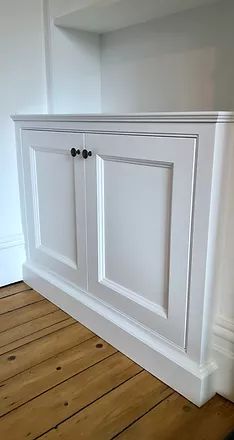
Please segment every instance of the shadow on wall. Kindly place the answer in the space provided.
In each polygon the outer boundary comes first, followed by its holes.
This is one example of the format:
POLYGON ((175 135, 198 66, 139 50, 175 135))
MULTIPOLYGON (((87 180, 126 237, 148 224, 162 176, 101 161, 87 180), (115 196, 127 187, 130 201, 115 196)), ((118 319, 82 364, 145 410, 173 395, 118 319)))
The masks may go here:
POLYGON ((234 95, 231 91, 234 75, 234 0, 225 0, 212 5, 195 9, 104 35, 101 37, 102 55, 102 93, 103 111, 184 111, 207 110, 230 110, 234 108, 234 95))

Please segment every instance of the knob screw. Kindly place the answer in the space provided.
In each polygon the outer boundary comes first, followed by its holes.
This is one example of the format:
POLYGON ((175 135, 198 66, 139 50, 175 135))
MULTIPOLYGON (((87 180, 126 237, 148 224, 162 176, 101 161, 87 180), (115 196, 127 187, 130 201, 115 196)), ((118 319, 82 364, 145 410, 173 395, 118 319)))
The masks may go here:
POLYGON ((70 152, 72 156, 73 157, 77 157, 75 156, 80 154, 80 150, 78 149, 76 150, 75 148, 71 148, 70 152))
POLYGON ((91 151, 87 151, 85 148, 82 152, 82 157, 85 159, 89 158, 87 157, 90 156, 91 157, 92 156, 92 152, 91 151))

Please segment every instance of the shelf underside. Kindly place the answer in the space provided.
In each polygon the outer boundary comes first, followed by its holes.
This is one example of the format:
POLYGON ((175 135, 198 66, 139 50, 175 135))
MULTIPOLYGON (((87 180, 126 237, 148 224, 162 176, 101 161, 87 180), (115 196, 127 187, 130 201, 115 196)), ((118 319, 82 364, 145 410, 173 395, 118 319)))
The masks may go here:
POLYGON ((67 28, 99 33, 100 34, 117 30, 141 23, 170 14, 208 4, 214 3, 221 0, 143 0, 88 0, 84 3, 79 0, 77 3, 77 9, 68 12, 61 16, 54 18, 55 25, 67 28))

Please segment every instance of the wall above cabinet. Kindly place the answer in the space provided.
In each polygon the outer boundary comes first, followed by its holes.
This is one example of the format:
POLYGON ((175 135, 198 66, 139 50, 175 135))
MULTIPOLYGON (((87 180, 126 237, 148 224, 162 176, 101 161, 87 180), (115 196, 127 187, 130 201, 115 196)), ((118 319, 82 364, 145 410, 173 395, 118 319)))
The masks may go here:
POLYGON ((183 0, 144 0, 144 2, 141 0, 88 0, 84 1, 78 0, 76 8, 73 0, 71 4, 67 1, 67 11, 62 15, 55 17, 54 24, 61 27, 99 33, 100 34, 116 30, 151 20, 155 18, 164 16, 195 7, 220 1, 221 0, 187 0, 186 2, 183 0))

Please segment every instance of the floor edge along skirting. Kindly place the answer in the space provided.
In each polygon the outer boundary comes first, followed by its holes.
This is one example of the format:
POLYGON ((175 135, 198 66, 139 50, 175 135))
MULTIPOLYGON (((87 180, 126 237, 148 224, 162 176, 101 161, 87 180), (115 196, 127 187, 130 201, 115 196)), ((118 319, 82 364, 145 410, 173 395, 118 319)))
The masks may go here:
POLYGON ((168 350, 168 347, 161 342, 157 350, 157 341, 153 339, 154 347, 152 347, 152 337, 150 341, 143 328, 129 322, 124 315, 105 306, 102 302, 92 298, 88 294, 73 288, 61 280, 49 273, 41 269, 35 268, 29 264, 25 264, 23 270, 24 274, 24 278, 28 284, 67 313, 97 334, 140 365, 145 369, 170 386, 198 406, 202 405, 216 393, 210 385, 217 366, 212 362, 201 368, 187 359, 186 355, 172 349, 168 350))
MULTIPOLYGON (((0 438, 7 440, 17 439, 37 440, 53 440, 81 438, 85 440, 136 440, 141 438, 145 440, 177 438, 184 440, 202 438, 209 440, 222 440, 230 431, 234 421, 232 404, 217 395, 200 409, 163 383, 73 318, 23 283, 18 283, 0 289, 0 311, 2 306, 0 317, 0 438), (16 325, 13 327, 9 317, 13 317, 16 325), (191 429, 188 437, 188 423, 191 429)), ((60 289, 56 289, 58 297, 62 301, 60 289)), ((32 282, 31 286, 36 287, 36 283, 32 282)))

